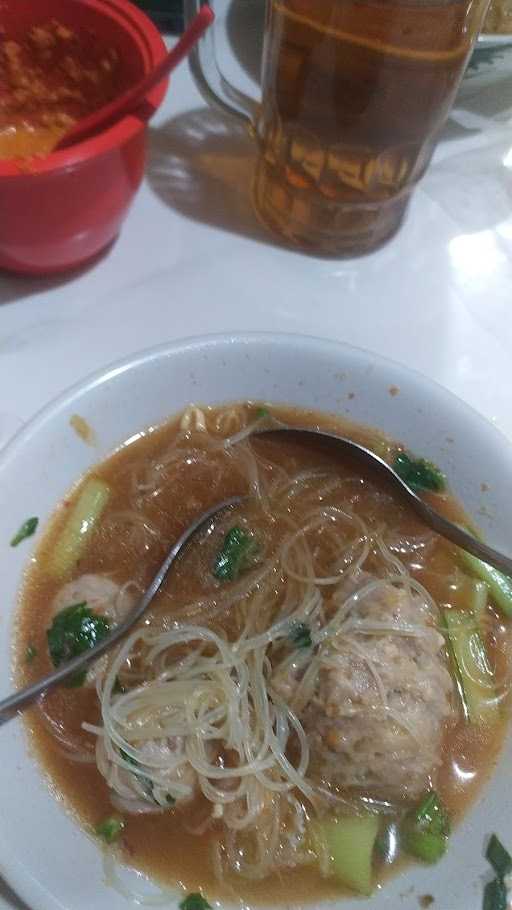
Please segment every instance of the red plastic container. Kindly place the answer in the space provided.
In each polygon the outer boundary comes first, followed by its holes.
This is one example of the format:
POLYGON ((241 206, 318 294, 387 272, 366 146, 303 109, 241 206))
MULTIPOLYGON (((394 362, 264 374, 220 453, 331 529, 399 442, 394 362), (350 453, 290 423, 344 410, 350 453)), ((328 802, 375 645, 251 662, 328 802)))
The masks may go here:
MULTIPOLYGON (((142 179, 146 155, 146 119, 162 103, 168 83, 164 81, 149 94, 144 108, 93 138, 39 160, 30 162, 30 171, 22 171, 15 161, 0 161, 0 268, 18 272, 45 275, 79 267, 94 257, 116 237, 142 179)), ((147 72, 164 56, 166 49, 159 33, 148 17, 127 0, 1 0, 0 24, 8 37, 16 39, 23 36, 33 24, 54 18, 75 30, 90 28, 101 43, 118 50, 123 66, 123 80, 127 87, 147 72)))

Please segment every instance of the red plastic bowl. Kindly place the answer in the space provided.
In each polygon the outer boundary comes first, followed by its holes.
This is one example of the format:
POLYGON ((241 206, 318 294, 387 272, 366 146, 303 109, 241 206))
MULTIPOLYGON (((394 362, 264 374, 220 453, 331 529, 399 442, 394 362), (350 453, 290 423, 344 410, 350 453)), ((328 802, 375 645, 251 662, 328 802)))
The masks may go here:
MULTIPOLYGON (((15 161, 0 161, 0 268, 23 273, 50 274, 78 267, 97 255, 116 237, 142 179, 146 155, 146 119, 162 102, 168 85, 165 81, 150 92, 143 110, 125 118, 98 136, 30 163, 30 170, 22 171, 15 161)), ((166 49, 159 33, 148 17, 126 0, 1 0, 1 26, 9 38, 21 37, 34 24, 54 18, 73 29, 90 28, 101 43, 118 50, 123 66, 123 80, 127 87, 147 72, 164 56, 166 49)))

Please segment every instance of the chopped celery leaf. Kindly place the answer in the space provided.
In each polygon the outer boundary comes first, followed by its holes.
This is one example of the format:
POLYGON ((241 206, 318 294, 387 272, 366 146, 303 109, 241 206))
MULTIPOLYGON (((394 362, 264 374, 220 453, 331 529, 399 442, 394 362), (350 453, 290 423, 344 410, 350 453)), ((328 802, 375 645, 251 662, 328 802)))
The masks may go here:
POLYGON ((120 748, 119 753, 122 758, 128 763, 136 767, 140 767, 140 765, 138 761, 130 756, 124 749, 120 748))
POLYGON ((417 809, 413 811, 413 817, 420 827, 427 829, 433 833, 448 836, 451 828, 450 819, 438 796, 435 791, 429 791, 417 809))
POLYGON ((211 906, 205 898, 199 893, 190 893, 180 902, 179 906, 180 910, 212 910, 211 906))
POLYGON ((423 491, 442 492, 446 487, 446 480, 444 475, 436 465, 422 458, 416 459, 405 452, 399 452, 396 456, 392 466, 395 471, 404 482, 415 491, 423 491))
POLYGON ((503 878, 512 871, 512 857, 495 834, 493 834, 489 841, 486 852, 486 857, 489 862, 498 876, 503 878))
POLYGON ((508 905, 507 900, 507 890, 503 881, 497 878, 486 885, 484 891, 483 910, 507 910, 508 905))
POLYGON ((114 842, 118 839, 125 824, 123 820, 112 817, 108 817, 98 824, 95 828, 95 833, 103 839, 106 843, 110 844, 114 842))
MULTIPOLYGON (((153 788, 153 782, 141 770, 134 772, 146 795, 154 801, 157 805, 161 805, 155 798, 153 788)), ((124 749, 120 748, 119 751, 120 756, 129 764, 138 769, 142 769, 139 762, 128 754, 124 749)), ((176 803, 176 799, 168 792, 165 796, 166 803, 169 807, 173 807, 176 803)))
POLYGON ((257 542, 251 534, 239 527, 235 526, 228 531, 224 539, 222 547, 215 560, 213 571, 214 576, 221 581, 227 580, 232 581, 237 579, 239 575, 248 569, 253 562, 258 552, 257 542))
POLYGON ((10 546, 15 547, 24 540, 34 534, 37 528, 39 519, 36 517, 31 517, 24 522, 10 541, 10 546))
POLYGON ((153 789, 153 784, 143 771, 140 763, 126 752, 124 749, 120 748, 119 753, 122 758, 129 764, 133 766, 137 770, 133 772, 136 776, 146 795, 150 797, 154 802, 153 789))
MULTIPOLYGON (((55 668, 90 649, 108 635, 110 629, 108 621, 102 616, 95 614, 84 602, 69 606, 61 611, 54 617, 52 625, 46 632, 50 655, 55 668)), ((85 680, 87 670, 82 670, 73 675, 67 685, 75 687, 82 685, 85 680)))
POLYGON ((292 626, 288 637, 293 644, 298 648, 310 648, 312 645, 312 641, 310 629, 308 625, 304 623, 294 623, 292 626))

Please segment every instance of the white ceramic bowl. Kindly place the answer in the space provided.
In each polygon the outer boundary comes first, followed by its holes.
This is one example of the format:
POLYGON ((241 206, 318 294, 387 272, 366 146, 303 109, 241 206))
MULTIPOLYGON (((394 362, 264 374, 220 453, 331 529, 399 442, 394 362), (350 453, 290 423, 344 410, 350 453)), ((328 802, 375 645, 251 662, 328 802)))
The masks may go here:
MULTIPOLYGON (((160 422, 190 402, 218 403, 249 398, 316 408, 379 427, 414 450, 438 463, 448 475, 451 486, 495 545, 510 549, 512 538, 512 447, 491 425, 461 401, 422 376, 367 352, 322 340, 291 335, 251 334, 192 339, 143 353, 91 377, 47 407, 13 441, 0 456, 0 570, 3 609, 0 626, 0 692, 7 694, 11 688, 10 665, 11 619, 22 574, 34 541, 12 549, 7 545, 13 532, 28 515, 39 515, 42 528, 53 509, 79 475, 141 428, 160 422), (87 447, 70 426, 70 417, 77 412, 97 431, 97 445, 87 447), (489 492, 482 493, 481 483, 489 484, 489 492)), ((82 832, 43 782, 40 770, 30 757, 22 724, 16 719, 0 730, 0 871, 32 910, 127 910, 128 900, 104 884, 101 854, 96 844, 82 832)), ((506 769, 512 755, 510 747, 478 802, 451 838, 448 854, 434 869, 415 867, 395 879, 368 901, 350 900, 341 905, 347 910, 370 906, 374 910, 418 910, 418 896, 433 894, 437 910, 466 910, 481 907, 483 878, 489 870, 482 854, 485 837, 494 830, 512 847, 512 818, 508 804, 509 776, 506 769)))

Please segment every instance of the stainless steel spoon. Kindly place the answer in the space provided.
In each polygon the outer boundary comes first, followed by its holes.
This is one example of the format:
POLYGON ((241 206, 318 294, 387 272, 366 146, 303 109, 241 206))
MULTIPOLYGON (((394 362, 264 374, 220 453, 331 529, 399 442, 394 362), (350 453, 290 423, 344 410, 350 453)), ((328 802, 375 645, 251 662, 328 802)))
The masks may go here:
POLYGON ((63 682, 78 671, 86 669, 127 634, 146 611, 160 588, 173 564, 193 536, 199 530, 219 513, 241 502, 242 497, 233 497, 214 506, 193 521, 173 545, 161 566, 138 603, 126 618, 93 648, 77 656, 36 682, 0 701, 0 725, 12 718, 17 711, 25 707, 49 689, 63 682))
POLYGON ((512 558, 501 553, 475 537, 463 528, 441 515, 433 508, 421 499, 399 476, 392 467, 372 451, 349 439, 322 431, 305 429, 283 427, 267 431, 256 431, 255 435, 274 436, 277 440, 281 433, 300 442, 309 439, 317 445, 321 442, 324 446, 334 452, 342 453, 356 460, 361 464, 370 468, 389 483, 424 523, 437 533, 496 569, 512 577, 512 558))
MULTIPOLYGON (((284 427, 271 429, 255 430, 254 437, 278 440, 285 437, 296 442, 308 442, 334 453, 347 456, 370 468, 389 483, 405 500, 420 519, 436 532, 473 555, 508 575, 512 577, 512 558, 503 555, 438 513, 415 493, 384 460, 367 448, 349 439, 318 430, 284 427)), ((107 651, 131 630, 133 626, 144 614, 161 586, 173 564, 195 533, 219 513, 240 503, 245 497, 233 497, 216 505, 198 517, 184 532, 172 547, 162 565, 136 607, 114 630, 92 649, 78 656, 37 682, 0 701, 0 724, 10 719, 16 711, 26 706, 47 690, 63 682, 77 671, 85 669, 107 651)))

